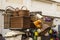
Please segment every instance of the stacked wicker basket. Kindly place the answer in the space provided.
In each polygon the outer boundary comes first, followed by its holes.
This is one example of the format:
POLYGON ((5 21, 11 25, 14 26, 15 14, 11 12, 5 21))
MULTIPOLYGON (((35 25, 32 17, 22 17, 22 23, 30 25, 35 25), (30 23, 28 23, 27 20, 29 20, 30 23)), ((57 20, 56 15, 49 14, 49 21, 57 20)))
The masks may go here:
MULTIPOLYGON (((6 11, 6 13, 4 15, 4 24, 5 28, 16 29, 29 28, 30 28, 30 14, 29 9, 28 11, 26 7, 26 10, 23 10, 24 6, 21 8, 21 10, 18 8, 15 9, 11 11, 11 9, 8 8, 6 11), (7 10, 9 9, 9 11, 7 10)), ((11 8, 13 7, 8 6, 11 8)))

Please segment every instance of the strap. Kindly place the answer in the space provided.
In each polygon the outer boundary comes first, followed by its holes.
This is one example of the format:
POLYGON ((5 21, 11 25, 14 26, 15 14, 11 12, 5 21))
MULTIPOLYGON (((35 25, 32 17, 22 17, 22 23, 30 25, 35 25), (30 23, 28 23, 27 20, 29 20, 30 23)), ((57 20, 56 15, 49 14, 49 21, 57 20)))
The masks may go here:
POLYGON ((24 7, 27 9, 25 10, 28 10, 26 6, 23 6, 21 8, 22 11, 24 7))

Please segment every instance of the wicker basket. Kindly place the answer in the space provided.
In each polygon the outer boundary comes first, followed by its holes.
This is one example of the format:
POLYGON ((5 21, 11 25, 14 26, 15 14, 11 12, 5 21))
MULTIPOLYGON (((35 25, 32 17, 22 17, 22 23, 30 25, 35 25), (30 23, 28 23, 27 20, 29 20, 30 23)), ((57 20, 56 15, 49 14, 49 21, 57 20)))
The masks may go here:
POLYGON ((20 29, 24 28, 25 29, 26 28, 30 28, 30 17, 21 17, 17 16, 19 17, 11 17, 10 20, 10 29, 20 29))

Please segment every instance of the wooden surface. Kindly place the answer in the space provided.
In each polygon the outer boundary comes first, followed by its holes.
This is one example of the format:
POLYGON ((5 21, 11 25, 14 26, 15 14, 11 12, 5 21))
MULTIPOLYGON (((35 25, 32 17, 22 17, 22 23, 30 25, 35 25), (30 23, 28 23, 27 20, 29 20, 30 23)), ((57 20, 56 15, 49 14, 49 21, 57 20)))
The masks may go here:
POLYGON ((22 28, 29 28, 30 26, 30 17, 11 17, 10 20, 10 28, 19 28, 17 29, 22 28))

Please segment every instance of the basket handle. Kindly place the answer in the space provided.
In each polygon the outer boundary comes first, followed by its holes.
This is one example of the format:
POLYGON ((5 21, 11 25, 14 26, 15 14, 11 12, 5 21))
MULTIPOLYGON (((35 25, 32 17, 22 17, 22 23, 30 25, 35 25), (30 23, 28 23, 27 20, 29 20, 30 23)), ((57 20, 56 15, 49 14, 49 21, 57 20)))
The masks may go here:
POLYGON ((12 10, 10 9, 11 7, 14 11, 16 9, 11 6, 7 6, 5 12, 7 15, 6 11, 7 13, 7 9, 8 9, 12 10))
POLYGON ((26 6, 23 6, 21 8, 22 11, 24 7, 27 9, 25 10, 28 10, 26 6))
POLYGON ((16 9, 11 6, 7 6, 6 9, 10 8, 14 9, 16 9))

